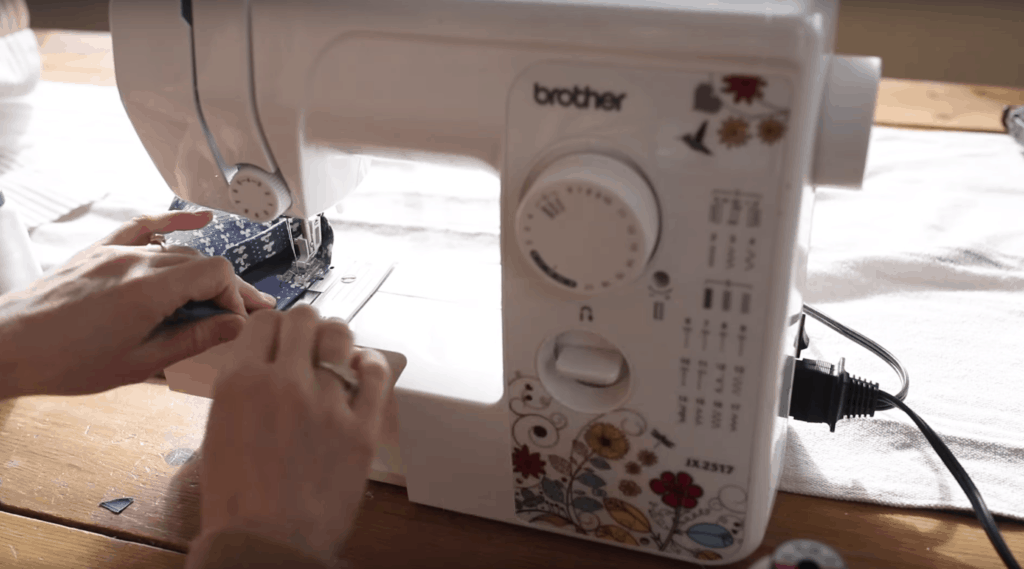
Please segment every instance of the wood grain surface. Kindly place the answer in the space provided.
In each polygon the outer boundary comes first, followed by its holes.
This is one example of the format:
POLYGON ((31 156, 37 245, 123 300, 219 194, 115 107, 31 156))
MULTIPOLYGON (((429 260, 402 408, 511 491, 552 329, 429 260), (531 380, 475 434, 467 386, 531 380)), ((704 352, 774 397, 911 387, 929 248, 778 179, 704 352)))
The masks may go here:
POLYGON ((161 383, 145 383, 92 396, 70 398, 50 397, 31 397, 0 403, 0 502, 2 509, 80 528, 101 529, 106 535, 131 537, 145 543, 183 551, 198 531, 198 476, 188 460, 201 444, 210 400, 173 392, 161 383), (118 516, 98 506, 101 502, 127 497, 135 502, 118 516))
POLYGON ((39 43, 42 62, 42 80, 49 81, 110 86, 116 86, 111 38, 110 33, 88 32, 57 32, 37 29, 36 34, 39 43))
MULTIPOLYGON (((114 390, 103 394, 73 398, 35 397, 0 403, 0 510, 183 553, 199 531, 199 457, 185 460, 201 443, 210 401, 170 391, 160 382, 154 381, 114 390), (118 516, 99 507, 99 502, 129 496, 136 501, 118 516)), ((545 567, 555 566, 664 568, 693 566, 527 528, 509 525, 410 503, 403 488, 370 482, 356 530, 349 541, 347 557, 351 567, 417 566, 471 567, 494 566, 545 567)), ((782 493, 779 497, 760 555, 794 537, 817 539, 838 548, 853 568, 995 567, 999 561, 976 521, 968 515, 919 510, 903 510, 782 493)), ((1024 525, 1009 523, 1002 527, 1013 550, 1024 552, 1024 525)))
POLYGON ((917 81, 884 79, 880 86, 874 122, 879 125, 950 130, 993 132, 1005 132, 1001 117, 1005 105, 1024 105, 1024 89, 1018 89, 917 81))
POLYGON ((111 538, 96 534, 16 515, 0 512, 0 567, 16 567, 20 569, 72 569, 116 567, 120 569, 179 569, 184 566, 185 555, 179 553, 111 538))

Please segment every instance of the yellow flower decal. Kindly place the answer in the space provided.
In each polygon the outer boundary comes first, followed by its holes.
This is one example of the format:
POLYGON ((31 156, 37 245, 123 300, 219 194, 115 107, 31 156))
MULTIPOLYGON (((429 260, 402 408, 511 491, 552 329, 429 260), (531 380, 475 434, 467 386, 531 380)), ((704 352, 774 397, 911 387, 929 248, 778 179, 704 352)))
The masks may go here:
POLYGON ((769 118, 761 122, 759 126, 759 136, 763 142, 770 145, 782 138, 785 132, 786 126, 781 122, 773 118, 769 118))
POLYGON ((741 146, 747 143, 750 137, 748 130, 748 124, 745 120, 738 118, 731 118, 723 122, 723 123, 718 133, 720 138, 720 142, 730 148, 741 146))
POLYGON ((619 485, 619 489, 622 494, 628 497, 634 497, 639 495, 642 491, 639 485, 635 482, 631 480, 622 480, 619 485))
POLYGON ((618 429, 612 425, 605 423, 597 423, 590 427, 587 431, 584 438, 589 447, 600 456, 606 459, 613 460, 620 459, 628 453, 629 449, 629 443, 625 435, 618 429))
POLYGON ((642 450, 638 453, 637 457, 640 463, 647 467, 654 466, 658 461, 657 457, 653 451, 647 450, 642 450))

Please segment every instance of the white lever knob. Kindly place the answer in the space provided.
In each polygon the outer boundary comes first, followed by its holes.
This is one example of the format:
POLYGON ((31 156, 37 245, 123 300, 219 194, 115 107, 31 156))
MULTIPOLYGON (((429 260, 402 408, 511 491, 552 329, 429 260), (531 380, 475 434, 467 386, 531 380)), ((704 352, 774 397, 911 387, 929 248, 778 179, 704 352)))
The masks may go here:
POLYGON ((618 381, 620 377, 624 360, 620 352, 589 347, 573 346, 566 346, 559 349, 555 362, 555 369, 563 376, 597 387, 607 387, 618 381))

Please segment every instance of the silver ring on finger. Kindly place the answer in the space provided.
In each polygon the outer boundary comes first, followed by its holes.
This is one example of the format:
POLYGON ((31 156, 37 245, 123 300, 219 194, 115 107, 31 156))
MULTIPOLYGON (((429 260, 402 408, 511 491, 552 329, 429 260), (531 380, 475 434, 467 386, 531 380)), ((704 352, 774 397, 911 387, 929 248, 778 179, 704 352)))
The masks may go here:
POLYGON ((167 248, 165 242, 165 236, 162 234, 152 234, 149 241, 149 245, 159 245, 162 250, 166 252, 167 248))
POLYGON ((340 365, 325 361, 321 361, 316 365, 320 368, 330 372, 338 378, 347 392, 352 396, 356 395, 359 387, 359 383, 349 365, 340 365))

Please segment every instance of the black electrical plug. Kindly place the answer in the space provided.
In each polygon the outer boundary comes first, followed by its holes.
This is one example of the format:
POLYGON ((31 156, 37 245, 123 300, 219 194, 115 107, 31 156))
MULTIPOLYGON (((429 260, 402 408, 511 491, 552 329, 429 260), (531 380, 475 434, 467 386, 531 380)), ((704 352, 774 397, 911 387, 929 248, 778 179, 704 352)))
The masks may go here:
POLYGON ((815 423, 827 423, 833 433, 836 422, 842 418, 865 416, 873 416, 878 404, 878 384, 868 382, 847 373, 845 369, 845 359, 840 359, 837 365, 818 360, 798 359, 795 367, 790 410, 790 416, 801 421, 815 423))

